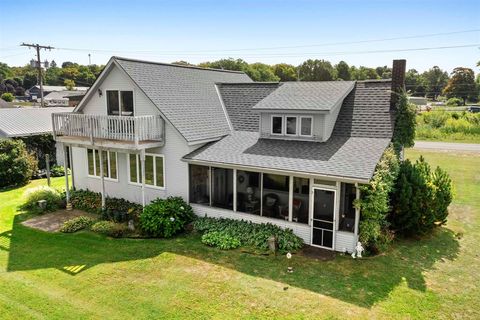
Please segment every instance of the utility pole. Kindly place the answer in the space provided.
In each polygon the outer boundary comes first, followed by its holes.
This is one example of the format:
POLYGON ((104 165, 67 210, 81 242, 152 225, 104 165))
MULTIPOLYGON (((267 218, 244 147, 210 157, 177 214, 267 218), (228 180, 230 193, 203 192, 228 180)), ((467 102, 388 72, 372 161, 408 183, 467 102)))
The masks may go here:
POLYGON ((21 46, 23 46, 31 48, 36 48, 37 60, 37 65, 36 65, 38 72, 39 81, 40 89, 41 105, 42 109, 44 106, 43 85, 42 69, 40 55, 40 49, 50 50, 55 48, 54 47, 48 46, 44 46, 37 44, 30 44, 22 43, 21 46))

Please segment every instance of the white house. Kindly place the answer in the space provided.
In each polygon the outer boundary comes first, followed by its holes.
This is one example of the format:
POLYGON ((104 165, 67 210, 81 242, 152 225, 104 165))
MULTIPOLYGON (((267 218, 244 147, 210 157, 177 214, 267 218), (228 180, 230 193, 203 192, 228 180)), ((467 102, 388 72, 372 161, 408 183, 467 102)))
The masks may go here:
POLYGON ((70 150, 73 187, 101 192, 102 196, 121 197, 144 205, 158 197, 181 196, 189 201, 196 214, 271 223, 291 229, 308 244, 338 251, 351 251, 357 241, 360 212, 353 205, 353 199, 360 197, 358 185, 370 181, 377 163, 392 138, 394 111, 391 91, 404 86, 405 60, 394 60, 393 80, 269 83, 254 82, 242 72, 198 68, 113 57, 73 113, 55 113, 52 117, 56 140, 70 150))

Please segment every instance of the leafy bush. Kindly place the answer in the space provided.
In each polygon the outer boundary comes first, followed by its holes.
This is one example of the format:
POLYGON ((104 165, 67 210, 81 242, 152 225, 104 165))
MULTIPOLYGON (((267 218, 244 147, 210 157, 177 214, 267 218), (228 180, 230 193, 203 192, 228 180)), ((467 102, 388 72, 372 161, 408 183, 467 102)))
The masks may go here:
POLYGON ((69 220, 65 222, 64 223, 60 230, 60 232, 67 233, 71 233, 76 232, 83 229, 87 229, 91 227, 95 222, 96 220, 92 218, 84 216, 80 216, 69 220))
POLYGON ((71 192, 71 196, 70 200, 73 207, 91 213, 102 214, 102 218, 106 220, 113 220, 119 222, 126 221, 132 219, 136 220, 142 211, 142 206, 138 204, 130 202, 124 199, 118 198, 106 198, 106 211, 102 213, 101 200, 101 194, 86 190, 76 190, 71 192))
POLYGON ((240 240, 236 238, 231 236, 226 232, 211 231, 213 232, 204 233, 201 239, 202 243, 213 247, 217 247, 223 250, 228 250, 238 248, 241 244, 240 240))
POLYGON ((64 176, 64 172, 65 168, 63 166, 55 165, 50 168, 50 175, 53 177, 59 177, 64 176))
POLYGON ((37 186, 39 187, 31 188, 27 189, 24 194, 25 201, 21 208, 30 210, 38 208, 38 201, 43 200, 47 201, 46 207, 45 211, 55 211, 63 206, 63 198, 62 193, 55 189, 47 186, 37 186))
POLYGON ((417 117, 417 127, 416 138, 426 140, 441 140, 464 141, 480 141, 480 113, 472 113, 464 111, 460 112, 448 112, 444 110, 439 111, 425 112, 418 116, 417 117))
POLYGON ((269 223, 257 224, 241 220, 223 219, 205 217, 203 218, 199 218, 194 221, 194 228, 196 231, 205 233, 216 232, 224 233, 231 237, 239 240, 242 246, 249 246, 257 248, 261 250, 268 250, 268 239, 273 235, 277 240, 278 247, 281 252, 294 251, 299 250, 303 245, 303 240, 294 234, 291 229, 283 229, 275 225, 269 223))
POLYGON ((354 202, 361 208, 361 216, 359 228, 359 236, 360 240, 369 252, 375 253, 381 251, 387 247, 390 240, 387 216, 390 210, 390 196, 393 190, 399 169, 399 160, 392 146, 386 149, 375 170, 375 172, 369 184, 360 186, 361 194, 361 200, 354 202))
POLYGON ((4 93, 0 96, 0 98, 3 100, 7 102, 12 102, 14 99, 15 98, 13 94, 8 92, 4 93))
POLYGON ((459 98, 454 98, 456 97, 452 98, 451 98, 447 100, 447 103, 446 101, 447 106, 459 106, 463 105, 463 100, 459 98))
POLYGON ((0 188, 8 186, 26 184, 32 177, 33 173, 37 171, 37 162, 33 156, 27 152, 25 145, 22 141, 11 139, 0 139, 0 188))
POLYGON ((130 230, 127 228, 125 224, 117 223, 111 221, 107 221, 103 220, 104 221, 99 221, 95 223, 91 226, 91 230, 94 232, 106 235, 111 237, 118 238, 122 237, 128 234, 130 230))
POLYGON ((146 206, 140 216, 140 226, 144 232, 152 236, 169 238, 184 230, 185 226, 189 223, 193 221, 194 215, 191 206, 184 201, 181 197, 170 197, 166 199, 156 199, 150 204, 146 206))
POLYGON ((422 157, 413 164, 408 160, 402 162, 398 179, 396 185, 396 191, 393 196, 393 208, 390 220, 392 224, 392 228, 397 232, 404 235, 410 235, 423 234, 431 230, 437 225, 445 224, 448 213, 448 206, 452 200, 452 183, 450 178, 447 173, 438 167, 432 172, 430 166, 422 157))

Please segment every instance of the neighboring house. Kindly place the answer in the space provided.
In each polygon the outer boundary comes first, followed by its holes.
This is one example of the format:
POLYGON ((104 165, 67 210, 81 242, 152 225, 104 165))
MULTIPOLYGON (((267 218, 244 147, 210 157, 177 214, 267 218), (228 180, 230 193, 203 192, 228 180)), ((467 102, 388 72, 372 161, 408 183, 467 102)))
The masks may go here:
MULTIPOLYGON (((73 101, 79 101, 85 95, 86 91, 78 90, 65 90, 63 91, 54 91, 46 95, 44 99, 46 105, 51 107, 53 106, 72 107, 73 101), (70 97, 73 97, 71 105, 70 101, 70 97)), ((77 103, 75 106, 79 104, 77 103)))
MULTIPOLYGON (((73 111, 73 108, 31 108, 16 108, 0 109, 0 138, 19 138, 53 133, 51 117, 53 112, 69 112, 73 111)), ((61 144, 57 144, 57 149, 56 156, 57 164, 63 165, 64 161, 63 150, 61 144)), ((37 150, 29 150, 33 152, 37 150)), ((37 156, 43 156, 37 154, 37 156)))
MULTIPOLYGON (((54 92, 64 91, 68 91, 68 88, 64 86, 54 86, 44 85, 43 88, 43 94, 45 98, 49 93, 54 92)), ((28 95, 30 98, 30 100, 40 99, 40 87, 39 85, 35 85, 28 90, 28 95)), ((81 91, 85 92, 90 88, 88 87, 75 87, 73 88, 77 91, 81 91)))
POLYGON ((53 114, 54 130, 57 140, 72 150, 73 187, 101 192, 103 205, 107 195, 145 204, 158 197, 180 196, 188 200, 197 215, 249 220, 257 223, 267 222, 291 229, 308 244, 338 251, 352 251, 358 238, 360 212, 352 203, 360 194, 358 186, 369 182, 377 164, 392 137, 396 96, 390 93, 404 86, 405 60, 395 60, 392 72, 394 80, 264 83, 253 82, 245 73, 157 63, 113 57, 73 114, 53 114))

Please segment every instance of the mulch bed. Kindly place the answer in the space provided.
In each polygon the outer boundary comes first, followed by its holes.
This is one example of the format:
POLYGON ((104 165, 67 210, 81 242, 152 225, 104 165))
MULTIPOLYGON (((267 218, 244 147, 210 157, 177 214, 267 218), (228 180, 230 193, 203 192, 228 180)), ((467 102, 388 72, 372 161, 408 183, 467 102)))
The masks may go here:
POLYGON ((24 225, 36 229, 49 232, 56 232, 62 227, 64 222, 73 218, 81 216, 86 216, 94 218, 98 218, 98 215, 97 215, 74 209, 70 211, 64 210, 59 210, 54 212, 42 214, 43 215, 36 216, 21 223, 24 225))

